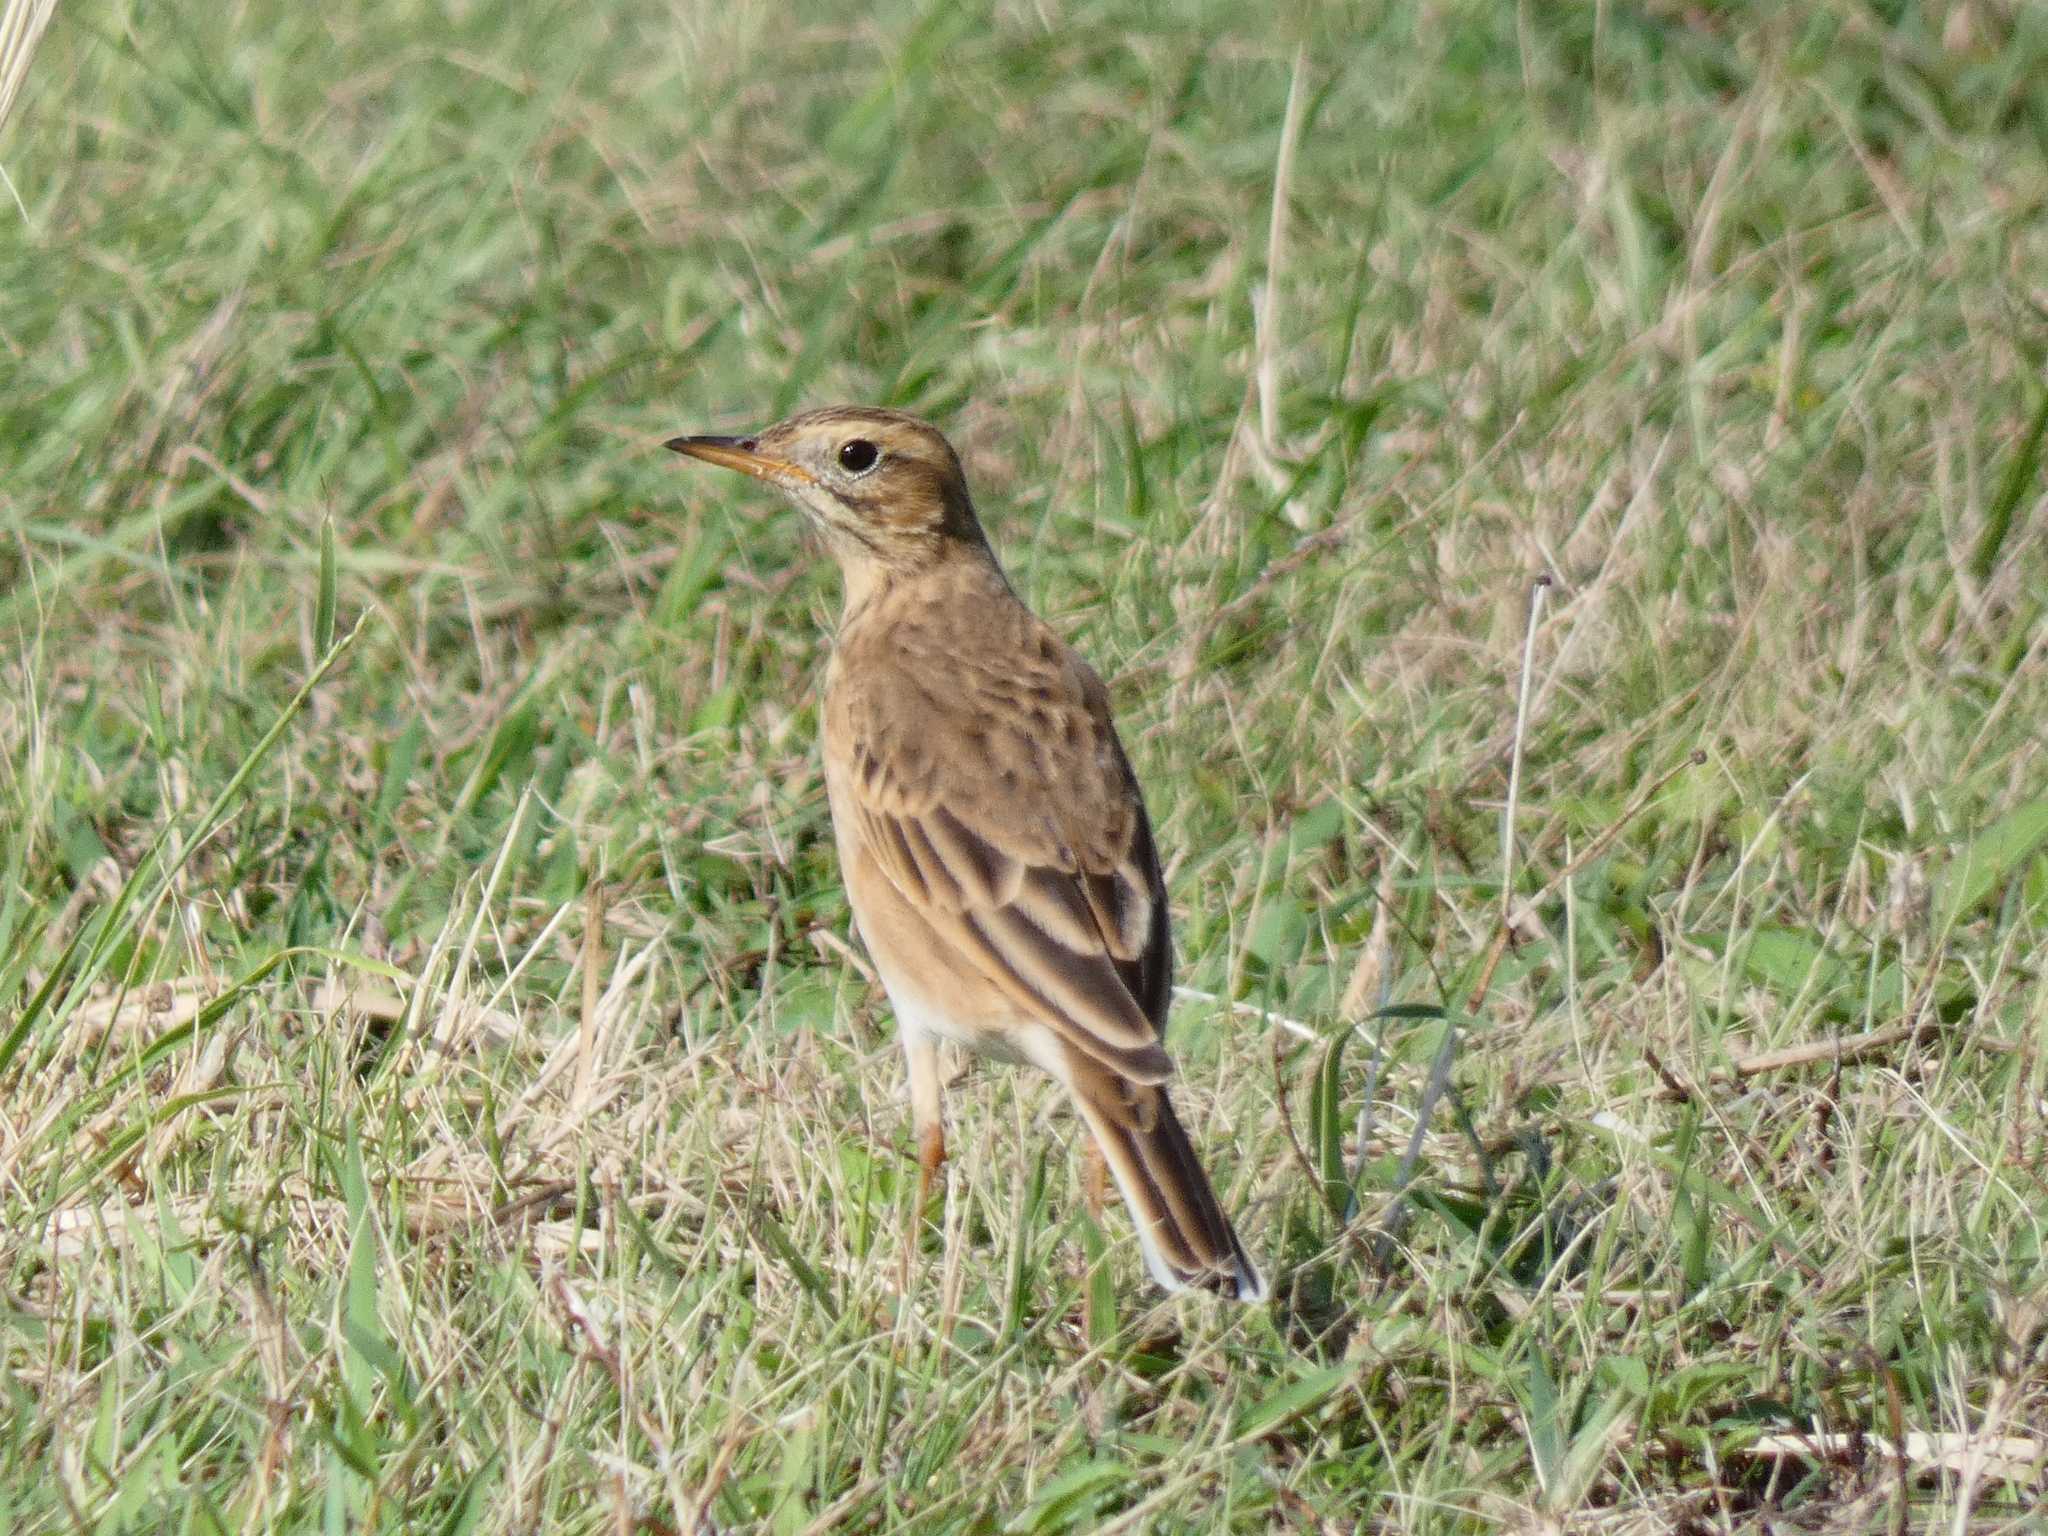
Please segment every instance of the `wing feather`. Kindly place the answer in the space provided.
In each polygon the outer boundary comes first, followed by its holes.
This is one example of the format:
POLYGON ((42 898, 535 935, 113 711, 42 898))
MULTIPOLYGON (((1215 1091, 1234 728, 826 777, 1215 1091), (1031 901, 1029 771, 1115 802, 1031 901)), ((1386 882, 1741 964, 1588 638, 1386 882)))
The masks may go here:
POLYGON ((1022 1012, 1043 1022, 1081 1054, 1139 1083, 1165 1082, 1172 1069, 1161 1045, 1170 957, 1164 887, 1142 800, 1109 718, 1105 691, 1079 660, 1060 646, 1029 681, 1026 709, 1000 707, 1018 696, 954 718, 932 718, 932 694, 868 674, 875 687, 848 687, 830 714, 851 771, 836 785, 853 835, 893 885, 1022 1012), (916 721, 895 718, 895 702, 915 699, 921 708, 916 721))

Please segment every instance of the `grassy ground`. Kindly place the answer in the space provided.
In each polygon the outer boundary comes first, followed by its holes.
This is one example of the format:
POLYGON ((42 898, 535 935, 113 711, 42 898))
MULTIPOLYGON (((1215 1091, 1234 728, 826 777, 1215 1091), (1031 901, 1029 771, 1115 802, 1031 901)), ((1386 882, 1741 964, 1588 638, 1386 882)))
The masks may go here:
POLYGON ((1238 5, 807 6, 241 5, 118 3, 59 14, 0 148, 23 205, 0 215, 0 1530, 935 1531, 2022 1529, 2047 1486, 2048 514, 2040 468, 2048 317, 2048 16, 2025 2, 1325 6, 1254 24, 1238 5), (1281 1299, 1256 1312, 1155 1295, 1120 1214, 1083 1215, 1073 1126, 1038 1079, 967 1067, 949 1095, 957 1161, 904 1290, 910 1147, 888 1014, 850 950, 812 739, 833 587, 779 504, 651 446, 842 398, 919 408, 955 435, 1018 585, 1110 675, 1169 860, 1185 994, 1174 1023, 1185 1103, 1281 1299), (1501 849, 1532 580, 1551 575, 1534 627, 1512 870, 1501 849))

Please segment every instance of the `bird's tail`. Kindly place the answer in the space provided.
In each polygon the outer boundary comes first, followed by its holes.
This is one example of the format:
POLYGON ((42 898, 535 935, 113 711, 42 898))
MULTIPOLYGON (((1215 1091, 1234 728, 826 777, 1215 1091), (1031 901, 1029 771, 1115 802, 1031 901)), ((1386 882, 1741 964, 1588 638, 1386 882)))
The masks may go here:
POLYGON ((1141 1085, 1107 1075, 1087 1074, 1068 1085, 1134 1220, 1148 1269, 1156 1281, 1170 1291, 1195 1286, 1248 1303, 1266 1299, 1266 1284, 1239 1241, 1163 1086, 1141 1085))

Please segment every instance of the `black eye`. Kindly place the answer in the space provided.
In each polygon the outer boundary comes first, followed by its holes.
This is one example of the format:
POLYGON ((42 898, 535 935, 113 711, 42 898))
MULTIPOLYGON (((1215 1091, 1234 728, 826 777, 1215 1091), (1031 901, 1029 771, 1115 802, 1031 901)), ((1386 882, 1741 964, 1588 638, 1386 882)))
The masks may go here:
POLYGON ((862 474, 873 468, 879 459, 879 450, 873 442, 863 439, 850 439, 839 446, 837 458, 842 468, 853 474, 862 474))

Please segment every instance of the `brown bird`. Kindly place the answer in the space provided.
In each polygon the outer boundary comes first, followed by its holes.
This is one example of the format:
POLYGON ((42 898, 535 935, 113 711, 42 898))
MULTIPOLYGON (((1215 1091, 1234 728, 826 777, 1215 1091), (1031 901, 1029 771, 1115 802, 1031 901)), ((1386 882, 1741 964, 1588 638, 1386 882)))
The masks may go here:
POLYGON ((1142 795, 1114 728, 1107 691, 1092 669, 1014 594, 977 520, 956 452, 932 425, 893 410, 841 407, 804 412, 750 437, 678 436, 667 448, 773 484, 805 511, 843 572, 846 601, 825 684, 823 742, 826 786, 844 880, 858 928, 893 1005, 905 1054, 921 1172, 919 1206, 945 1153, 937 1046, 942 1040, 1046 1070, 1068 1090, 1131 1210, 1150 1273, 1170 1291, 1193 1285, 1251 1302, 1265 1297, 1264 1283, 1232 1229, 1167 1093, 1173 1068, 1161 1042, 1169 1005, 1171 955, 1166 893, 1142 795))

